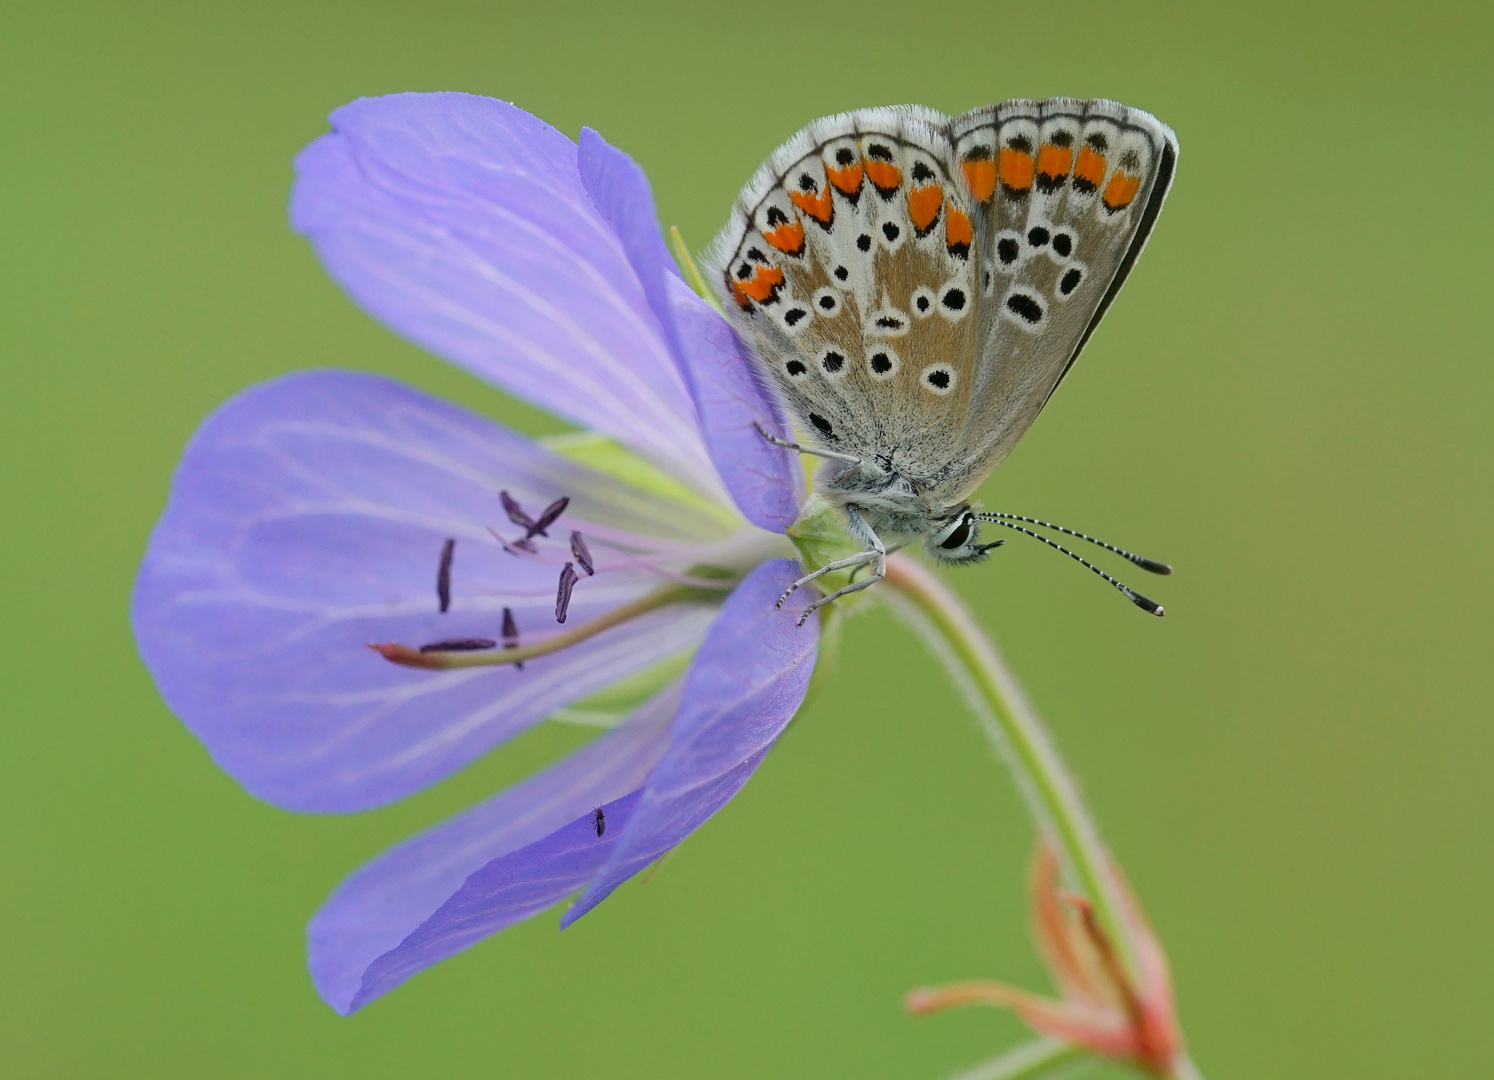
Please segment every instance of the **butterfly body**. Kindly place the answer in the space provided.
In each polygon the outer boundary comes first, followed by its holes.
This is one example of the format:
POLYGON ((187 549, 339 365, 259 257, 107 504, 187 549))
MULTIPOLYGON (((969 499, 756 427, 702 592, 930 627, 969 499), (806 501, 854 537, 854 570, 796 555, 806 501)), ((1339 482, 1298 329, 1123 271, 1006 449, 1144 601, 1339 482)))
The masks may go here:
POLYGON ((868 109, 815 121, 778 149, 749 181, 708 258, 712 278, 754 361, 780 393, 811 453, 826 455, 816 486, 844 512, 874 572, 859 588, 878 578, 887 548, 922 539, 927 553, 943 562, 975 561, 985 553, 968 500, 1031 425, 1087 341, 1143 247, 1171 182, 1178 146, 1170 130, 1144 112, 1109 102, 1059 98, 987 106, 953 118, 919 107, 868 109))

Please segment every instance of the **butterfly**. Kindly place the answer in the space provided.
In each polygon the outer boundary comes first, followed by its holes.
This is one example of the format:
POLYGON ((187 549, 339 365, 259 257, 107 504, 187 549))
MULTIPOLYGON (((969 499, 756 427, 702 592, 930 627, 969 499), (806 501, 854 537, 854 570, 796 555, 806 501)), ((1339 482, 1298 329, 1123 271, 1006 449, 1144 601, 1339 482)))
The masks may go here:
POLYGON ((808 573, 789 593, 831 571, 867 566, 871 573, 818 600, 803 614, 882 579, 888 551, 919 541, 933 561, 975 563, 1001 543, 980 543, 982 521, 1037 537, 1083 563, 1154 615, 1163 609, 1072 552, 1016 522, 1045 526, 1096 543, 1155 573, 1171 568, 1070 529, 1018 515, 977 512, 969 499, 1027 431, 1075 361, 1129 274, 1150 235, 1173 179, 1179 146, 1172 131, 1148 113, 1106 100, 1009 100, 952 117, 916 105, 865 109, 815 120, 776 150, 748 182, 705 259, 709 275, 753 361, 778 390, 803 438, 797 443, 762 434, 777 445, 825 458, 816 486, 841 511, 863 552, 808 573))

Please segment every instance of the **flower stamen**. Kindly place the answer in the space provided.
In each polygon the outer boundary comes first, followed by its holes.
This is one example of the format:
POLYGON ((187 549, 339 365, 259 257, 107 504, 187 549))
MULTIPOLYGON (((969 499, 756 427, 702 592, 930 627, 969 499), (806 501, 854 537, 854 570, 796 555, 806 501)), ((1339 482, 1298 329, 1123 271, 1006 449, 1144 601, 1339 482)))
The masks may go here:
POLYGON ((509 518, 512 523, 528 530, 532 529, 535 523, 522 508, 520 504, 511 496, 506 489, 499 492, 501 502, 509 518))
POLYGON ((552 524, 563 514, 569 503, 569 497, 563 496, 549 504, 534 523, 528 528, 525 539, 529 540, 536 535, 548 537, 547 528, 552 524))
MULTIPOLYGON (((510 607, 504 607, 503 611, 502 634, 505 651, 519 648, 519 636, 516 621, 510 607)), ((515 670, 522 670, 523 666, 522 662, 515 662, 515 670)))
POLYGON ((575 628, 527 646, 518 646, 516 626, 513 647, 496 648, 496 641, 481 648, 472 648, 467 642, 487 639, 458 639, 454 649, 451 641, 437 642, 423 648, 415 648, 399 643, 372 643, 368 646, 391 662, 404 666, 435 670, 515 664, 557 652, 645 614, 676 603, 717 598, 736 583, 724 580, 715 588, 671 584, 655 590, 575 628))
POLYGON ((562 624, 565 622, 574 586, 578 577, 571 562, 566 562, 560 574, 557 592, 555 613, 557 622, 562 624))
POLYGON ((444 542, 438 566, 437 591, 439 611, 445 614, 449 609, 451 596, 450 591, 450 575, 455 543, 455 538, 447 538, 444 542))
POLYGON ((570 544, 572 553, 576 561, 585 571, 588 576, 594 576, 595 572, 594 565, 588 548, 581 533, 573 530, 570 535, 570 544))
POLYGON ((475 651, 490 649, 496 646, 496 642, 490 639, 482 638, 463 638, 445 640, 421 646, 419 650, 421 653, 440 652, 452 652, 475 651))

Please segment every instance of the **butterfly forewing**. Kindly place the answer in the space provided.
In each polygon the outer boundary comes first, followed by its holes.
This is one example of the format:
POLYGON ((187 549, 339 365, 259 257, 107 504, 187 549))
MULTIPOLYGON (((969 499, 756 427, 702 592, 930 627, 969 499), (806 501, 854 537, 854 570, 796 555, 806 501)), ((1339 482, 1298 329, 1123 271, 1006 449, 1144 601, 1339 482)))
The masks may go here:
POLYGON ((919 108, 873 109, 818 120, 779 148, 747 186, 708 259, 735 323, 787 400, 805 434, 829 448, 884 462, 927 487, 961 498, 980 483, 1032 422, 1091 331, 1139 250, 1169 178, 1175 147, 1169 131, 1150 117, 1109 102, 1011 102, 951 118, 919 108))
POLYGON ((966 185, 983 245, 980 354, 970 416, 956 454, 960 469, 969 470, 971 491, 1003 459, 1035 419, 1092 332, 1144 244, 1170 182, 1177 149, 1170 131, 1149 115, 1109 102, 1056 99, 1044 102, 1016 101, 967 113, 949 127, 959 172, 966 185))

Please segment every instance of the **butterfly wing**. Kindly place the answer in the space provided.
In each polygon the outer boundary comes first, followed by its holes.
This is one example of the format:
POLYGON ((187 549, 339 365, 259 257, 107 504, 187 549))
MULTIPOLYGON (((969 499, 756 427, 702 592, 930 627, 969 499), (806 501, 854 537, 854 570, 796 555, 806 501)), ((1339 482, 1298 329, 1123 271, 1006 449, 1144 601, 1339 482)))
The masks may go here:
POLYGON ((1109 103, 1058 100, 1008 102, 951 118, 917 107, 868 109, 817 120, 778 149, 746 186, 705 261, 756 361, 781 391, 802 431, 825 447, 882 460, 954 502, 978 486, 1031 424, 1099 321, 1145 241, 1171 177, 1177 147, 1169 131, 1148 115, 1109 103))
POLYGON ((977 374, 957 456, 956 472, 969 477, 967 495, 1001 462, 1027 430, 1077 358, 1125 280, 1147 240, 1172 182, 1178 147, 1172 131, 1147 113, 1110 102, 1053 99, 1046 101, 1014 101, 975 110, 954 120, 949 132, 982 247, 981 326, 977 374))
POLYGON ((969 406, 980 332, 974 281, 978 257, 970 208, 953 164, 946 116, 923 109, 883 107, 818 120, 779 149, 746 187, 707 261, 738 327, 808 435, 829 449, 894 459, 899 469, 927 477, 947 460, 969 406))

